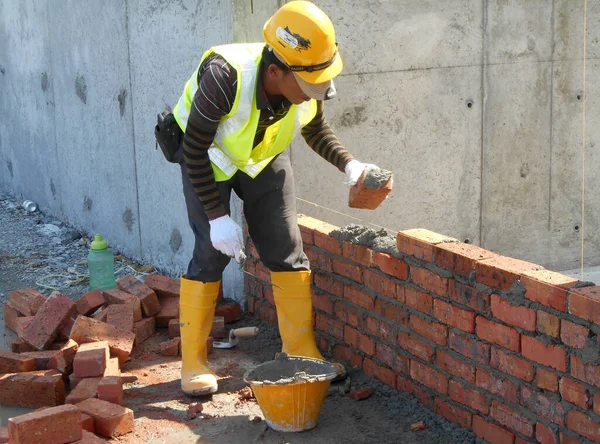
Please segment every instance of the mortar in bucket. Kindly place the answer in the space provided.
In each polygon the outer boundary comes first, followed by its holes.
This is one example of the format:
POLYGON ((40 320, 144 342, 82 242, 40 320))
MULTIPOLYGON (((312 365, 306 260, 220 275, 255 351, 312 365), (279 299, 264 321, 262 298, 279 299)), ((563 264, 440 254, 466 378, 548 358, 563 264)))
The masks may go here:
POLYGON ((329 362, 312 358, 296 356, 289 356, 284 353, 280 353, 275 360, 264 363, 246 373, 244 379, 251 387, 267 423, 272 429, 282 432, 298 432, 313 429, 316 425, 332 379, 336 377, 338 370, 336 366, 329 362))

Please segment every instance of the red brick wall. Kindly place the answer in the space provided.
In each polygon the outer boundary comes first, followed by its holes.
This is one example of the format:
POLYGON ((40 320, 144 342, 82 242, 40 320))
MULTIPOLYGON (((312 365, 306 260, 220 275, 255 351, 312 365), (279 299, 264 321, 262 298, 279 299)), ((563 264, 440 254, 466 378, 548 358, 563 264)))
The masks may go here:
MULTIPOLYGON (((392 255, 347 242, 340 243, 329 234, 335 227, 308 217, 301 217, 300 222, 306 253, 311 260, 314 288, 313 305, 318 344, 322 351, 363 370, 391 387, 414 394, 426 406, 493 443, 540 442, 544 443, 577 442, 583 437, 600 443, 600 370, 596 335, 600 329, 595 323, 600 322, 600 287, 573 288, 577 281, 534 264, 510 258, 424 230, 409 230, 397 234, 397 252, 392 255)), ((268 270, 257 259, 257 251, 250 242, 248 271, 259 278, 246 277, 249 311, 275 325, 277 320, 268 270)))

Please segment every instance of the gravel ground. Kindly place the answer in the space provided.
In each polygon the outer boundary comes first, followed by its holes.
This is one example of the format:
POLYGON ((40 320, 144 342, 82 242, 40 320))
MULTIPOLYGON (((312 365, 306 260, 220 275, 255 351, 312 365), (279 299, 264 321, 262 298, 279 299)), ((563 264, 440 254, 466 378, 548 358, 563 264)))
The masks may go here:
MULTIPOLYGON (((254 400, 241 402, 239 393, 246 385, 242 377, 246 371, 272 358, 281 347, 277 329, 253 317, 245 317, 233 327, 255 325, 260 327, 260 335, 254 338, 247 338, 234 349, 214 351, 209 360, 219 378, 220 392, 208 398, 188 398, 179 391, 180 360, 176 358, 167 358, 156 353, 158 344, 168 338, 166 330, 162 328, 152 337, 136 348, 122 370, 138 375, 138 381, 126 386, 124 405, 133 409, 136 420, 136 432, 120 438, 118 442, 157 442, 245 443, 250 442, 273 443, 440 443, 457 444, 484 443, 467 430, 463 429, 426 409, 412 396, 390 389, 359 370, 349 369, 351 390, 369 387, 376 390, 367 400, 356 401, 344 395, 344 381, 333 384, 323 406, 317 427, 313 430, 295 434, 280 434, 267 427, 260 408, 254 400), (201 402, 204 416, 191 420, 186 419, 187 409, 192 402, 201 402), (427 428, 418 432, 411 432, 410 425, 423 420, 427 428)), ((86 263, 89 240, 82 234, 52 217, 38 212, 28 213, 6 191, 0 190, 0 301, 6 301, 10 290, 20 288, 35 288, 47 294, 56 289, 75 300, 87 290, 86 263)), ((117 255, 117 277, 131 273, 143 279, 143 273, 152 271, 150 265, 142 266, 117 255)), ((3 316, 0 316, 3 343, 2 350, 9 350, 15 335, 3 326, 3 316)), ((21 413, 21 409, 0 407, 0 425, 5 425, 8 418, 21 413)))

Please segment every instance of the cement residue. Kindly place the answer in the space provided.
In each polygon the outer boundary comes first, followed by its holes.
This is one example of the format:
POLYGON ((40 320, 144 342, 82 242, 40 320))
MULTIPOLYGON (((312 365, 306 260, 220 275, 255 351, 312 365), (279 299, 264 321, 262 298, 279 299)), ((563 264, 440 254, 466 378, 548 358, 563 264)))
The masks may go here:
POLYGON ((308 358, 292 357, 287 356, 285 353, 282 353, 274 360, 260 365, 256 368, 252 370, 245 376, 245 380, 252 384, 277 385, 284 385, 294 383, 299 381, 306 382, 315 382, 334 379, 338 369, 331 363, 308 358))
POLYGON ((395 237, 389 234, 386 230, 382 229, 376 231, 357 224, 350 224, 332 231, 329 235, 341 242, 346 241, 359 245, 365 246, 374 250, 394 254, 398 253, 395 237))
POLYGON ((585 348, 583 349, 581 353, 584 364, 592 363, 599 360, 600 352, 600 344, 598 343, 598 339, 595 335, 595 337, 589 338, 586 342, 585 348))
POLYGON ((380 189, 392 176, 392 172, 390 171, 378 168, 373 168, 368 171, 364 182, 365 188, 370 189, 380 189))

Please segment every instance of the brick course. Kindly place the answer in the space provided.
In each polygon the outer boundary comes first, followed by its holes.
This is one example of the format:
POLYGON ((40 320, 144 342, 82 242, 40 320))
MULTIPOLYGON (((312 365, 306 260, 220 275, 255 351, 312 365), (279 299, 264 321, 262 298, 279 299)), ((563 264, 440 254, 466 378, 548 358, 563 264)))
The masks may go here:
MULTIPOLYGON (((590 359, 598 339, 593 323, 600 323, 600 286, 576 286, 577 281, 534 264, 501 255, 424 229, 406 230, 396 236, 397 253, 382 252, 334 239, 328 235, 337 227, 301 215, 300 228, 313 271, 315 326, 319 346, 323 352, 354 367, 362 367, 365 372, 393 388, 412 394, 427 407, 464 427, 471 428, 476 435, 491 443, 572 443, 587 439, 600 441, 600 367, 590 359)), ((270 278, 265 274, 262 278, 245 277, 250 292, 248 310, 271 323, 277 323, 275 307, 265 284, 270 278)), ((256 255, 247 260, 259 273, 256 255)))

